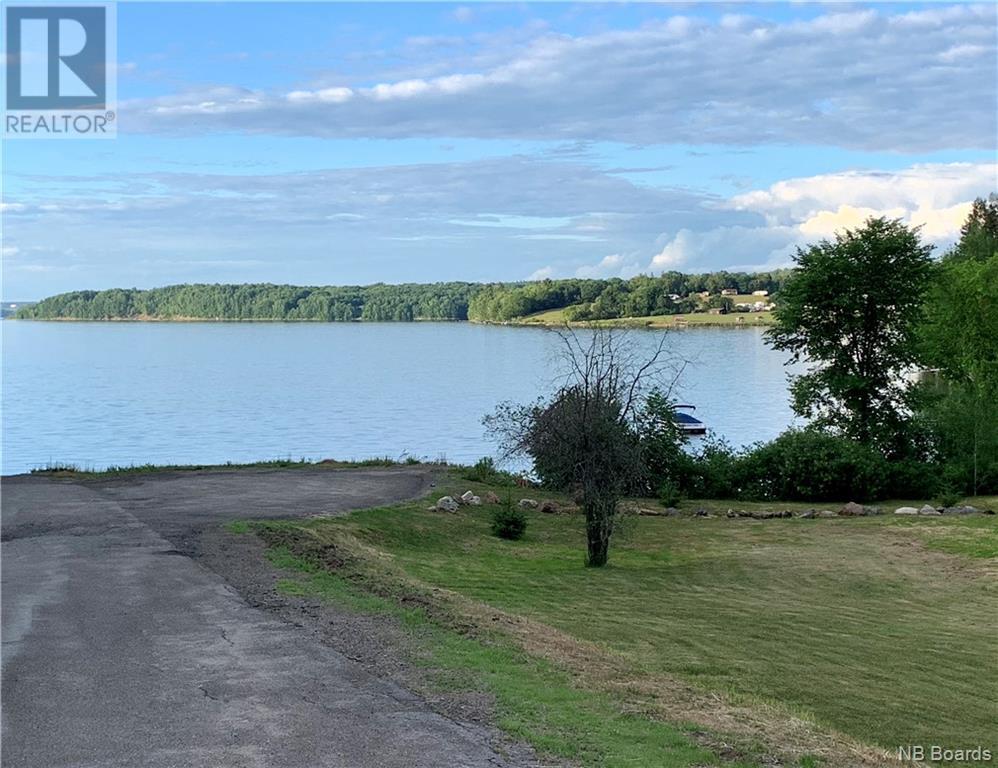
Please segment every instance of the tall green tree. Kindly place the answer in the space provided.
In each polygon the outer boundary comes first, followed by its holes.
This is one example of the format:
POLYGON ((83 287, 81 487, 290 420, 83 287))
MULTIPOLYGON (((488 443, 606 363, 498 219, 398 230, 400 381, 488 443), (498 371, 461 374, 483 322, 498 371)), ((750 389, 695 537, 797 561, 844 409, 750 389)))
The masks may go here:
POLYGON ((790 387, 794 411, 816 423, 891 455, 904 451, 906 427, 911 411, 913 391, 903 375, 917 360, 916 329, 921 318, 924 293, 932 272, 931 247, 921 242, 918 229, 905 226, 899 219, 871 218, 860 228, 839 233, 833 241, 825 240, 796 252, 796 271, 781 291, 781 299, 775 311, 776 325, 767 332, 773 347, 790 352, 792 360, 810 363, 809 371, 794 378, 790 387))
POLYGON ((943 261, 986 260, 998 252, 998 194, 992 192, 987 199, 977 198, 973 203, 967 219, 961 229, 961 238, 951 252, 945 257, 943 261))
POLYGON ((976 200, 954 248, 942 259, 927 294, 925 320, 921 329, 922 356, 925 364, 940 375, 926 390, 932 395, 922 414, 935 441, 948 483, 972 493, 988 492, 998 487, 998 303, 995 299, 998 294, 998 197, 993 195, 987 200, 976 200))

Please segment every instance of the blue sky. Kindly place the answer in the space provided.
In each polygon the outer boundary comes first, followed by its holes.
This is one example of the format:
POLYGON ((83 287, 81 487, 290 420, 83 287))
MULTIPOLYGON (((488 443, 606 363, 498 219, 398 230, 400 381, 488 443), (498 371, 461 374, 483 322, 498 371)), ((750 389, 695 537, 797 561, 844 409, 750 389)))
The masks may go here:
POLYGON ((118 138, 111 141, 15 141, 3 145, 4 299, 28 300, 64 290, 177 283, 267 281, 312 284, 627 275, 664 270, 762 269, 787 264, 795 247, 880 213, 904 217, 941 248, 951 242, 972 198, 995 190, 996 14, 995 5, 898 4, 438 4, 119 3, 118 8, 118 138))

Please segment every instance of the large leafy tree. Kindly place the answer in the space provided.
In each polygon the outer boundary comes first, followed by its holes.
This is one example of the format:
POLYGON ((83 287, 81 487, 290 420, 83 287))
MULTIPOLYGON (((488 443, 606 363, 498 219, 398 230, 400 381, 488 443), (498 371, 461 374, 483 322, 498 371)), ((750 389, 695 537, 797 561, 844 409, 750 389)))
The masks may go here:
POLYGON ((945 465, 947 481, 972 493, 993 490, 998 482, 998 303, 994 300, 998 293, 998 196, 992 195, 988 200, 976 200, 954 248, 943 257, 927 294, 925 321, 921 330, 922 351, 925 364, 940 373, 940 377, 928 390, 934 395, 923 411, 945 465))
POLYGON ((651 351, 637 343, 633 335, 603 327, 594 327, 584 331, 559 330, 566 367, 566 381, 551 398, 531 405, 504 404, 486 422, 497 434, 507 454, 525 454, 533 460, 534 470, 545 485, 574 494, 586 516, 587 566, 601 567, 607 563, 611 538, 618 521, 620 499, 642 482, 646 473, 641 426, 647 422, 644 411, 649 387, 654 390, 659 413, 667 402, 672 386, 682 369, 666 356, 665 335, 651 351), (667 380, 669 390, 653 389, 667 380))
POLYGON ((891 218, 870 218, 861 228, 839 232, 833 241, 825 240, 796 252, 796 271, 783 289, 775 313, 776 325, 767 333, 774 348, 789 351, 793 360, 810 363, 808 372, 795 377, 790 386, 794 411, 817 424, 893 455, 905 449, 905 435, 913 391, 904 378, 905 371, 917 361, 916 331, 921 316, 924 293, 932 272, 931 247, 920 242, 919 231, 891 218))

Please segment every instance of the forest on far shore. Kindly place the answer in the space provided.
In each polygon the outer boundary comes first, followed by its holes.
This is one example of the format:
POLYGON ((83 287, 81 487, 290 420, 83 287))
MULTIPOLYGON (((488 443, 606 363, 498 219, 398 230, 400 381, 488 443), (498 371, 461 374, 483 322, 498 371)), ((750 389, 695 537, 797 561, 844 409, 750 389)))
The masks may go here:
POLYGON ((720 272, 697 274, 667 272, 655 277, 641 275, 630 279, 572 279, 506 283, 445 282, 421 284, 377 284, 365 286, 301 286, 266 284, 183 284, 151 289, 121 289, 75 291, 56 295, 19 309, 17 319, 138 320, 248 320, 341 322, 360 321, 471 320, 485 322, 505 322, 541 311, 572 307, 575 319, 604 319, 675 314, 694 311, 701 303, 697 294, 706 293, 719 296, 722 289, 744 294, 765 290, 771 295, 778 292, 790 273, 790 269, 762 273, 720 272))

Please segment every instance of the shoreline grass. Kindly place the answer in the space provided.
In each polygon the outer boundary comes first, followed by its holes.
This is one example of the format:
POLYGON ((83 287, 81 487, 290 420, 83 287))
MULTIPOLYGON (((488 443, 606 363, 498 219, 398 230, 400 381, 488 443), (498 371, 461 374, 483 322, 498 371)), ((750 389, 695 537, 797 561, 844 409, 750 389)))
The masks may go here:
POLYGON ((368 459, 350 460, 292 458, 262 460, 241 463, 237 462, 190 464, 159 464, 113 465, 99 469, 86 467, 71 463, 54 462, 41 467, 31 469, 27 474, 41 476, 89 479, 169 472, 198 472, 229 471, 245 469, 341 469, 376 467, 421 466, 444 467, 446 463, 413 457, 396 458, 386 457, 373 457, 368 459))

